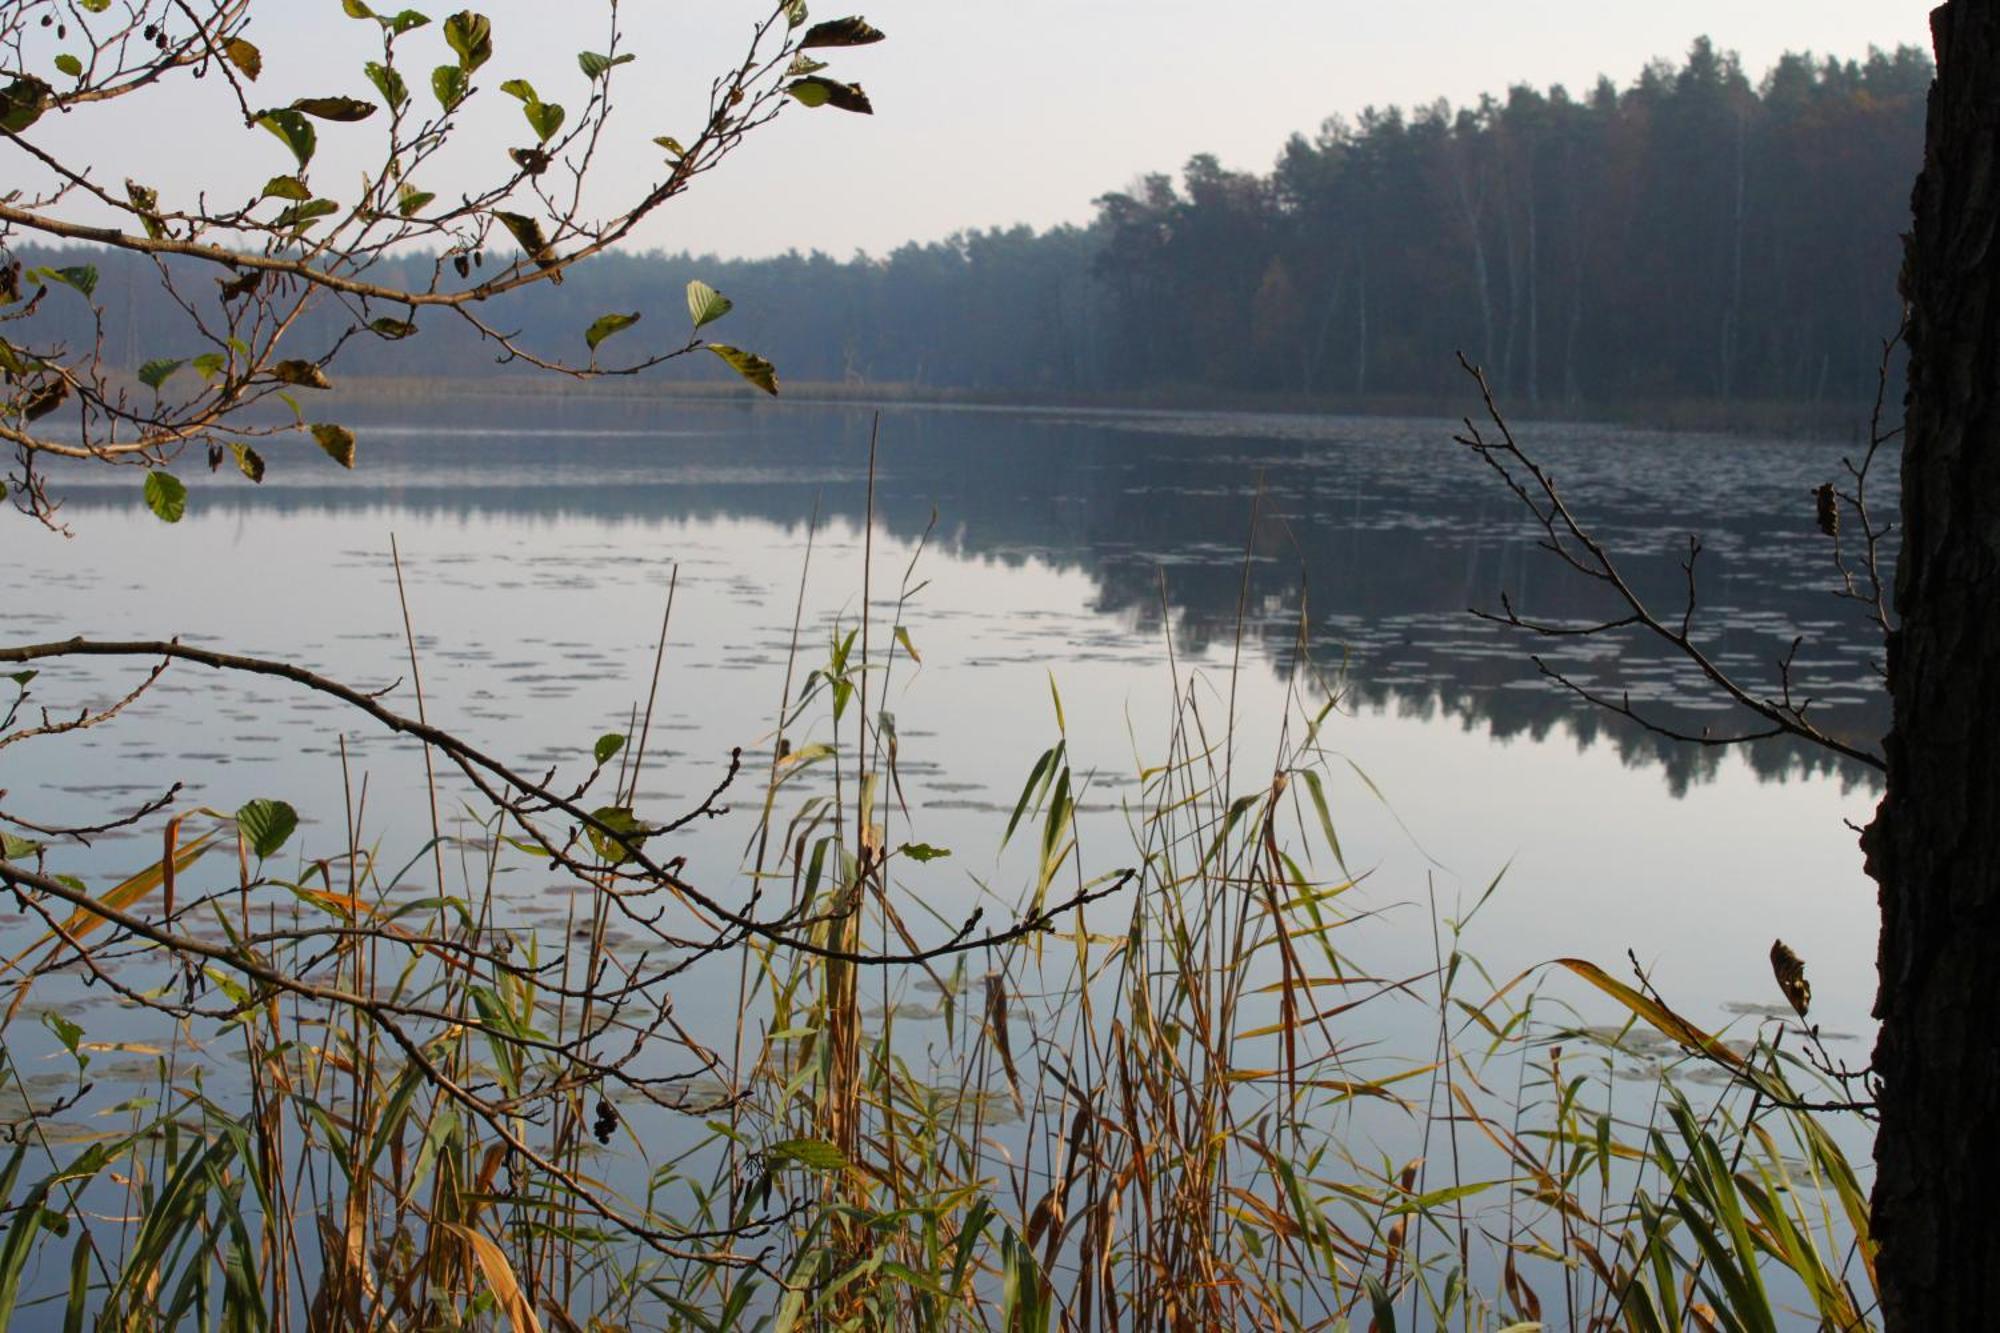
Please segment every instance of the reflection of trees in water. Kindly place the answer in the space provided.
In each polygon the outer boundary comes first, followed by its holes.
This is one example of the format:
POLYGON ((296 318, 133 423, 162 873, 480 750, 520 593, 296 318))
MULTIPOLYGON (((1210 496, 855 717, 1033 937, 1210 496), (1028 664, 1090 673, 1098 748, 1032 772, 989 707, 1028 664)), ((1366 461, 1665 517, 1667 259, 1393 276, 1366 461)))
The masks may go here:
MULTIPOLYGON (((1473 618, 1469 608, 1496 606, 1503 591, 1525 615, 1583 621, 1607 610, 1595 588, 1539 553, 1511 500, 1451 444, 1442 423, 1059 418, 971 412, 896 412, 885 417, 876 504, 890 534, 913 540, 938 512, 940 543, 957 555, 1016 565, 1032 558, 1091 575, 1097 610, 1158 633, 1163 585, 1177 645, 1201 653, 1243 633, 1281 671, 1295 666, 1304 613, 1307 651, 1321 667, 1344 668, 1351 699, 1371 708, 1446 714, 1501 738, 1568 736, 1580 749, 1610 743, 1629 765, 1658 765, 1676 794, 1718 772, 1723 752, 1680 744, 1604 714, 1538 677, 1527 655, 1541 648, 1592 689, 1629 693, 1678 729, 1734 732, 1745 718, 1701 709, 1710 696, 1688 663, 1627 645, 1618 656, 1605 641, 1534 643, 1473 618), (1276 441, 1236 432, 1283 429, 1319 437, 1276 441)), ((197 509, 339 510, 392 506, 404 511, 648 522, 750 517, 799 530, 816 502, 828 518, 857 524, 865 509, 867 414, 606 403, 566 406, 558 415, 577 435, 476 434, 481 418, 498 427, 548 418, 541 406, 482 405, 454 418, 465 436, 382 435, 365 469, 329 484, 210 488, 196 493, 197 509), (667 421, 689 434, 660 436, 667 421)), ((1680 604, 1678 510, 1701 514, 1704 641, 1713 658, 1748 681, 1776 682, 1775 664, 1797 633, 1809 636, 1799 662, 1807 692, 1826 701, 1821 724, 1851 739, 1879 737, 1887 721, 1864 627, 1829 595, 1827 552, 1814 530, 1807 489, 1835 464, 1838 450, 1598 433, 1565 427, 1548 449, 1552 464, 1621 552, 1630 577, 1662 608, 1680 604)), ((1831 770, 1822 753, 1775 740, 1745 748, 1748 764, 1764 779, 1831 770)))

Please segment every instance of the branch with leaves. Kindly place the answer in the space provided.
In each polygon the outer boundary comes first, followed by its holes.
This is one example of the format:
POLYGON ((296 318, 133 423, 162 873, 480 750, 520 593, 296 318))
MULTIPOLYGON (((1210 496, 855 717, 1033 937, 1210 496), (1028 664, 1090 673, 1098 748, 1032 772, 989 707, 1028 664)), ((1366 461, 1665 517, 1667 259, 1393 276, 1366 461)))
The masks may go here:
POLYGON ((759 355, 702 335, 731 305, 703 282, 689 284, 687 336, 623 361, 606 360, 605 342, 640 322, 642 311, 608 311, 580 332, 589 356, 574 362, 528 351, 489 309, 616 246, 792 104, 871 113, 862 88, 828 77, 817 53, 876 43, 884 34, 857 17, 809 24, 802 0, 762 9, 739 59, 710 80, 705 118, 684 138, 614 120, 614 95, 641 54, 624 48, 618 0, 603 0, 604 49, 578 52, 583 98, 575 113, 518 75, 483 86, 506 52, 490 18, 467 9, 436 20, 416 8, 380 13, 361 0, 341 0, 346 15, 379 30, 379 55, 357 71, 373 96, 313 89, 273 105, 249 0, 29 0, 0 13, 0 160, 12 156, 8 177, 41 182, 0 196, 0 440, 14 452, 8 492, 16 507, 53 527, 59 502, 47 489, 49 459, 89 460, 148 468, 146 503, 167 522, 185 512, 187 487, 165 469, 192 448, 214 471, 229 461, 254 484, 267 472, 260 441, 303 432, 343 467, 356 465, 354 432, 306 407, 305 398, 332 387, 331 367, 355 339, 409 339, 428 314, 459 320, 496 349, 496 356, 576 378, 634 374, 697 351, 708 350, 759 390, 777 393, 776 368, 759 355), (196 182, 106 182, 47 142, 46 129, 106 103, 212 75, 227 83, 244 130, 278 141, 280 168, 253 197, 217 204, 196 182), (109 363, 96 266, 85 261, 25 269, 13 249, 31 240, 100 247, 151 259, 161 288, 181 314, 187 345, 157 349, 137 367, 109 363), (477 100, 517 102, 527 135, 499 164, 468 166, 445 155, 477 100), (621 185, 614 204, 591 207, 585 193, 614 134, 641 133, 660 158, 655 172, 621 185), (335 189, 314 173, 323 134, 365 151, 371 163, 352 190, 335 189), (52 301, 82 301, 96 336, 75 344, 43 333, 52 301), (471 172, 480 183, 449 198, 425 182, 449 172, 471 172), (306 315, 336 309, 335 329, 306 346, 306 315), (277 426, 253 408, 282 406, 277 426))

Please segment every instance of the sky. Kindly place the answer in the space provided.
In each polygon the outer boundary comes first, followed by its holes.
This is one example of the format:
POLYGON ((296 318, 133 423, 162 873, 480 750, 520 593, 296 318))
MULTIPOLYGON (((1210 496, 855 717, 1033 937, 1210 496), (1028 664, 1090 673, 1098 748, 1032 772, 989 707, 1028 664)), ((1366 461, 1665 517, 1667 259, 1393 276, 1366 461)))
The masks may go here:
MULTIPOLYGON (((637 235, 636 246, 743 257, 819 249, 841 257, 982 226, 1087 222, 1094 198, 1208 151, 1232 169, 1267 171, 1288 136, 1371 105, 1468 102, 1518 83, 1588 89, 1602 73, 1625 86, 1651 58, 1679 58, 1698 34, 1738 53, 1754 79, 1787 49, 1860 58, 1870 48, 1928 42, 1924 0, 1506 0, 1431 0, 1427 3, 1273 0, 1196 4, 1181 0, 855 0, 859 12, 889 35, 884 44, 838 52, 828 74, 862 83, 876 107, 872 118, 794 106, 637 235)), ((219 80, 178 86, 38 127, 49 143, 94 161, 106 180, 131 173, 172 199, 201 186, 222 195, 286 169, 283 147, 220 104, 219 80)), ((622 0, 618 22, 636 62, 620 70, 619 104, 599 167, 608 192, 657 169, 656 134, 692 135, 712 76, 737 57, 762 0, 622 0)), ((494 90, 503 78, 528 76, 545 99, 580 107, 585 93, 576 51, 606 49, 606 0, 488 0, 496 47, 460 156, 424 185, 441 193, 473 184, 472 165, 523 139, 519 108, 494 90)), ((372 95, 360 72, 375 26, 343 16, 339 0, 258 0, 249 33, 267 60, 258 89, 279 102, 306 93, 372 95)), ((322 134, 321 173, 361 170, 368 126, 330 127, 322 134)), ((444 49, 437 25, 409 37, 417 87, 444 49)), ((814 20, 856 12, 817 0, 814 20)))

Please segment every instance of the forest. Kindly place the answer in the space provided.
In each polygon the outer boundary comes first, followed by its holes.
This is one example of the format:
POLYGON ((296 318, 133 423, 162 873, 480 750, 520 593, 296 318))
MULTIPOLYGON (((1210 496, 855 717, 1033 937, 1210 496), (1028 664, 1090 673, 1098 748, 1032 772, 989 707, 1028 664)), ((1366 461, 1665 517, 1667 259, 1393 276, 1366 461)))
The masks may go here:
MULTIPOLYGON (((1849 60, 1789 54, 1758 79, 1704 37, 1678 63, 1655 61, 1622 88, 1606 76, 1585 93, 1520 86, 1469 107, 1369 108, 1290 138, 1266 175, 1229 170, 1207 154, 1098 198, 1090 226, 990 228, 842 260, 817 251, 750 260, 656 253, 608 253, 566 284, 528 292, 517 311, 525 347, 575 354, 591 321, 608 308, 660 311, 668 329, 687 280, 701 277, 736 302, 735 328, 792 382, 1021 399, 1287 403, 1387 409, 1441 403, 1460 388, 1453 353, 1463 349, 1513 403, 1536 409, 1638 408, 1671 400, 1857 405, 1874 392, 1880 340, 1895 330, 1895 271, 1932 62, 1914 45, 1849 60)), ((153 264, 136 256, 105 256, 106 355, 129 366, 184 354, 185 315, 164 298, 153 264)), ((342 352, 346 374, 463 377, 507 373, 493 347, 450 320, 410 344, 366 338, 342 352)), ((322 344, 346 327, 341 306, 315 311, 322 344)), ((433 260, 408 257, 413 278, 433 260)))

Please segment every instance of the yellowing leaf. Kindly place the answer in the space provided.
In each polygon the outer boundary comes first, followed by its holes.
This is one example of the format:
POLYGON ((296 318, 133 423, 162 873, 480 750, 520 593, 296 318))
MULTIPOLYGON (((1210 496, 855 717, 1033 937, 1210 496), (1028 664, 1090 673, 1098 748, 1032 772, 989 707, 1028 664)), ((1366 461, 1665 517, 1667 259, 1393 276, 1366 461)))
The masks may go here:
POLYGON ((454 1223, 444 1223, 445 1228, 467 1242, 500 1310, 504 1313, 515 1333, 541 1333, 541 1327, 506 1255, 495 1242, 472 1228, 454 1223))
MULTIPOLYGON (((151 864, 93 901, 108 910, 125 912, 162 886, 166 877, 166 863, 164 858, 151 864)), ((62 932, 72 939, 80 939, 104 924, 107 918, 92 911, 87 907, 77 906, 63 923, 62 932)), ((212 832, 176 849, 172 862, 173 872, 179 875, 212 847, 217 835, 212 832)), ((12 970, 26 957, 44 944, 58 938, 55 932, 49 932, 7 962, 7 970, 12 970)))
POLYGON ((329 423, 315 423, 310 428, 311 434, 322 449, 344 468, 352 469, 355 465, 356 449, 356 439, 352 431, 342 426, 329 423))
POLYGON ((774 396, 778 395, 778 389, 775 368, 771 362, 761 356, 728 345, 707 343, 708 350, 715 354, 751 384, 774 396))
POLYGON ((223 46, 224 53, 232 64, 248 79, 254 82, 259 77, 262 67, 261 51, 254 44, 239 36, 228 39, 223 46))

